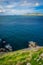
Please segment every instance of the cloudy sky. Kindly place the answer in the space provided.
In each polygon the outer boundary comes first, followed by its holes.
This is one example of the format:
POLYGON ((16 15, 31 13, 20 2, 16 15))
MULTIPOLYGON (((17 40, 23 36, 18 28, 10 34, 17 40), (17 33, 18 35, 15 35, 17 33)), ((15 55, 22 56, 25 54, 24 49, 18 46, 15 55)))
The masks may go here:
POLYGON ((29 13, 35 13, 40 12, 38 13, 43 13, 43 0, 0 0, 0 15, 17 15, 29 13))

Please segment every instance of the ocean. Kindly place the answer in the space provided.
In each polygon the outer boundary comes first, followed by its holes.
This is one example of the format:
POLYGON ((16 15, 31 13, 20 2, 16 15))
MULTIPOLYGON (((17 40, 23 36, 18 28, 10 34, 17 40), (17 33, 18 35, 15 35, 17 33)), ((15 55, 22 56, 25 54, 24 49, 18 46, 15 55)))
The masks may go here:
MULTIPOLYGON (((0 16, 0 39, 2 39, 6 40, 6 43, 11 45, 12 46, 14 50, 23 49, 28 47, 28 42, 31 41, 37 42, 38 45, 43 46, 43 16, 0 16)), ((0 42, 0 46, 1 48, 1 44, 0 42)))

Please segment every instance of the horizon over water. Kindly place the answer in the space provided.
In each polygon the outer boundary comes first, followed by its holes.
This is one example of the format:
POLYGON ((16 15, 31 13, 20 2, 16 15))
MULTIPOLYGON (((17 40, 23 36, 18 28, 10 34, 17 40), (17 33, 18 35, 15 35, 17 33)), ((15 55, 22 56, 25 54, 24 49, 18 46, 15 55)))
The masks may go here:
MULTIPOLYGON (((28 47, 28 41, 33 41, 38 43, 38 45, 43 46, 43 16, 0 16, 0 39, 5 39, 7 44, 10 44, 14 49, 15 50, 26 48, 28 47)), ((1 48, 1 44, 0 42, 0 46, 1 48)))

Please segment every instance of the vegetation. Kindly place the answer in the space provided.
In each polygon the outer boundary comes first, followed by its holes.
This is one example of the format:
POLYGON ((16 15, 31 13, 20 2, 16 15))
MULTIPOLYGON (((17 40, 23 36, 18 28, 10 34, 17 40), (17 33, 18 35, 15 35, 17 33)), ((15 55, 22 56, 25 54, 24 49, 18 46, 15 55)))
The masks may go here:
POLYGON ((29 50, 29 48, 27 49, 21 50, 12 52, 8 52, 3 54, 0 54, 0 65, 43 65, 43 48, 33 48, 29 50))
POLYGON ((23 14, 26 16, 43 16, 43 13, 26 13, 28 14, 23 14))

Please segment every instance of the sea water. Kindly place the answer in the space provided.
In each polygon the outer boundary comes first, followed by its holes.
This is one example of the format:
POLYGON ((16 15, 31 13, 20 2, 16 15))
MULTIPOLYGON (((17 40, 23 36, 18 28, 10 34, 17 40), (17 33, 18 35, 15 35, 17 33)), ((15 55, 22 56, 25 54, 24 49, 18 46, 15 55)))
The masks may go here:
MULTIPOLYGON (((33 41, 37 42, 37 44, 42 46, 43 44, 43 16, 0 16, 0 39, 5 39, 7 44, 11 44, 14 49, 16 50, 26 48, 28 47, 28 43, 29 41, 33 41)), ((1 47, 1 43, 0 45, 1 47)))

